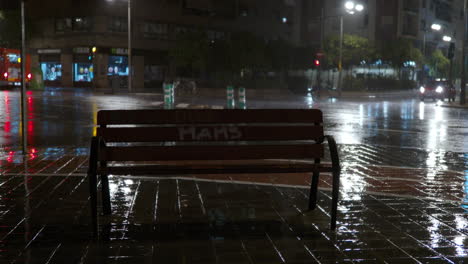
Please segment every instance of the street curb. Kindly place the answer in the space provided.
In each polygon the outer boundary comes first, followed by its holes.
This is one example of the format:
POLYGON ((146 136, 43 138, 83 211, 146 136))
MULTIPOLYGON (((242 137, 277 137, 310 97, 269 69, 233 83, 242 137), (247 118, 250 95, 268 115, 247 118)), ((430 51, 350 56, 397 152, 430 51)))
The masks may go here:
POLYGON ((451 108, 464 109, 468 109, 468 104, 462 105, 455 105, 443 104, 439 106, 442 106, 440 107, 451 108))

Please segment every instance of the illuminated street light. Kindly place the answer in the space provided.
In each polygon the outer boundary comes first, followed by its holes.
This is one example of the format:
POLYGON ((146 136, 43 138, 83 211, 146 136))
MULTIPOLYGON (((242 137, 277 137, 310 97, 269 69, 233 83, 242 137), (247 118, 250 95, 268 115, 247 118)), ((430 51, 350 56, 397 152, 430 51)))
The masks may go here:
MULTIPOLYGON (((344 25, 343 27, 344 22, 343 20, 344 14, 340 15, 340 36, 339 57, 338 68, 339 72, 338 83, 338 92, 340 97, 341 97, 342 85, 341 81, 342 71, 343 44, 344 38, 344 25)), ((344 5, 345 9, 347 13, 352 15, 356 13, 356 11, 361 13, 364 9, 364 5, 359 3, 356 4, 355 2, 351 1, 347 1, 344 5)))
POLYGON ((452 38, 449 36, 443 36, 443 41, 447 42, 451 42, 452 38))
POLYGON ((358 4, 355 6, 355 10, 359 12, 363 11, 364 10, 364 6, 362 4, 358 4))
POLYGON ((345 7, 348 11, 352 11, 355 7, 355 3, 352 1, 348 1, 345 3, 345 7))
POLYGON ((432 24, 431 27, 431 29, 438 31, 442 29, 440 28, 442 28, 440 24, 432 24))

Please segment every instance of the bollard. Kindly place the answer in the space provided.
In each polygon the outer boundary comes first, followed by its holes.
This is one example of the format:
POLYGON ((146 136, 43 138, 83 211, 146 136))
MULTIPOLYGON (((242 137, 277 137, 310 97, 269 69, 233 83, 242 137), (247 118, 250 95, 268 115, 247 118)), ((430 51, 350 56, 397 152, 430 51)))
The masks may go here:
POLYGON ((246 89, 243 87, 239 87, 238 92, 238 108, 241 109, 246 109, 246 89))
POLYGON ((234 109, 235 107, 234 89, 235 88, 231 85, 227 86, 227 109, 234 109))
POLYGON ((164 91, 164 108, 167 109, 172 109, 173 107, 173 84, 168 84, 164 83, 163 85, 164 91))

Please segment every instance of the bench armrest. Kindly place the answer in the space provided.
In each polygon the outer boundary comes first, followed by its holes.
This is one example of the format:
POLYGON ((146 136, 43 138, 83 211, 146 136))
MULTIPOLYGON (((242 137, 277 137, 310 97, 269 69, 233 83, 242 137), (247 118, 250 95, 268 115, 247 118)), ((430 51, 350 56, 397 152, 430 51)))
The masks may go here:
POLYGON ((333 136, 324 136, 328 143, 331 157, 333 171, 338 173, 341 171, 340 162, 338 153, 337 146, 335 139, 334 140, 333 136))

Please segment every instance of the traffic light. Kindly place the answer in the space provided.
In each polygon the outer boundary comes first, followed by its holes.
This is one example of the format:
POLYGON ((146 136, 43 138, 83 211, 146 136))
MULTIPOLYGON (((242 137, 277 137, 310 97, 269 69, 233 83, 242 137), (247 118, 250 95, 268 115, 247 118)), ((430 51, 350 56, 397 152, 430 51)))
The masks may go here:
POLYGON ((314 65, 317 67, 321 66, 320 65, 320 60, 316 59, 314 61, 314 65))

